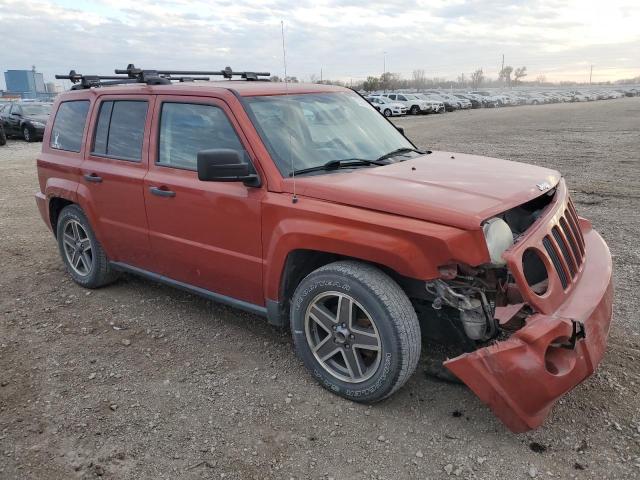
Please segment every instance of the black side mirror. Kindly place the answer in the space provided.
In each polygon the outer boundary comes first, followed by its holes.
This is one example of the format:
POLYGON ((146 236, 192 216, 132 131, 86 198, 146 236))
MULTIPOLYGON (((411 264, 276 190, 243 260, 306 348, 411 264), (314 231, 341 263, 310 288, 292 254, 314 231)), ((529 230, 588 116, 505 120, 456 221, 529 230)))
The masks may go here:
POLYGON ((18 112, 12 112, 11 114, 12 116, 16 116, 20 117, 22 115, 18 112))
POLYGON ((404 137, 405 132, 404 134, 404 128, 399 126, 396 126, 396 128, 404 137))
POLYGON ((255 187, 260 186, 260 181, 258 176, 250 172, 250 164, 244 160, 242 153, 236 150, 228 149, 211 149, 198 152, 197 157, 197 170, 199 180, 204 181, 237 182, 242 182, 246 185, 255 187))

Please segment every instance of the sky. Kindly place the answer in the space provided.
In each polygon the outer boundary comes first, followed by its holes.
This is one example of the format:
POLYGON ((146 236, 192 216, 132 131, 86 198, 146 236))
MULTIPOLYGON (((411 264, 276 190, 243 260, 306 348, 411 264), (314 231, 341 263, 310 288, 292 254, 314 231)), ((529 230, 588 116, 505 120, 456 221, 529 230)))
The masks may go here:
MULTIPOLYGON (((410 78, 414 69, 423 69, 428 77, 456 78, 463 73, 467 76, 478 67, 489 77, 496 77, 504 54, 506 66, 527 66, 529 81, 543 74, 550 81, 587 81, 593 64, 593 81, 603 81, 640 76, 640 0, 514 0, 479 1, 475 0, 315 0, 102 0, 0 0, 0 69, 27 69, 34 65, 51 82, 55 73, 66 73, 71 69, 87 74, 112 74, 114 68, 125 68, 129 62, 146 69, 200 69, 217 70, 229 65, 235 70, 267 71, 283 77, 283 57, 281 25, 284 21, 288 74, 305 81, 313 77, 357 82, 386 70, 410 78)), ((2 75, 0 88, 5 88, 2 75)))

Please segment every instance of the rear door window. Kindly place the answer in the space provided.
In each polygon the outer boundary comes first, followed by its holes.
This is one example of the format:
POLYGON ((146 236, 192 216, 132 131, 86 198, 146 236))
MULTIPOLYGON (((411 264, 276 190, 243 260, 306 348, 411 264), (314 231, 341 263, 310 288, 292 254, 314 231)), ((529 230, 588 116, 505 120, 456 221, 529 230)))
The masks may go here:
POLYGON ((61 103, 58 109, 52 129, 50 143, 51 148, 74 152, 80 152, 89 105, 89 100, 79 100, 77 101, 69 101, 61 103))
POLYGON ((148 101, 132 100, 124 100, 120 101, 105 101, 101 104, 94 136, 92 154, 114 158, 135 161, 140 161, 141 156, 148 105, 148 101))

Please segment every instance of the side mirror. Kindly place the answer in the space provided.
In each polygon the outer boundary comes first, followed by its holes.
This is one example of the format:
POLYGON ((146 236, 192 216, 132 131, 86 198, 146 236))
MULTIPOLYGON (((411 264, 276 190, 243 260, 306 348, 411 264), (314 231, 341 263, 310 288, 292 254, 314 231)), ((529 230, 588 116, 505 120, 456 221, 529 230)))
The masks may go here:
POLYGON ((396 126, 396 128, 404 137, 405 131, 404 133, 404 128, 399 126, 396 126))
POLYGON ((233 182, 242 182, 246 185, 255 187, 260 186, 260 182, 259 178, 256 174, 250 173, 250 165, 244 160, 240 151, 229 149, 211 149, 209 150, 203 150, 197 153, 197 170, 199 180, 204 181, 233 182))
POLYGON ((11 114, 12 116, 16 116, 20 117, 21 115, 20 113, 16 112, 12 112, 11 114))

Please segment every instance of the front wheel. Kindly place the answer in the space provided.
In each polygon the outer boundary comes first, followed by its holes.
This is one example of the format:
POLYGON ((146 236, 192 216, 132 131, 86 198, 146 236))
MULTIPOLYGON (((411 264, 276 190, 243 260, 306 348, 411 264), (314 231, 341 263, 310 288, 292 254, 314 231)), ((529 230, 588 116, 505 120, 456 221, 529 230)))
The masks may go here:
POLYGON ((420 109, 419 106, 415 105, 413 105, 410 109, 410 113, 413 115, 417 115, 420 113, 420 109))
POLYGON ((415 370, 420 356, 421 336, 417 316, 410 301, 398 284, 382 271, 370 265, 353 261, 339 261, 317 269, 305 278, 297 288, 292 300, 291 313, 291 325, 297 354, 321 385, 340 396, 359 402, 375 402, 390 396, 404 384, 415 370))
POLYGON ((384 116, 387 117, 391 117, 392 115, 392 111, 389 109, 385 109, 383 113, 384 116))
POLYGON ((26 126, 24 126, 22 131, 24 140, 27 142, 32 142, 33 140, 33 135, 30 129, 26 126))
POLYGON ((7 140, 7 138, 3 128, 0 125, 0 146, 2 146, 6 144, 7 140))

